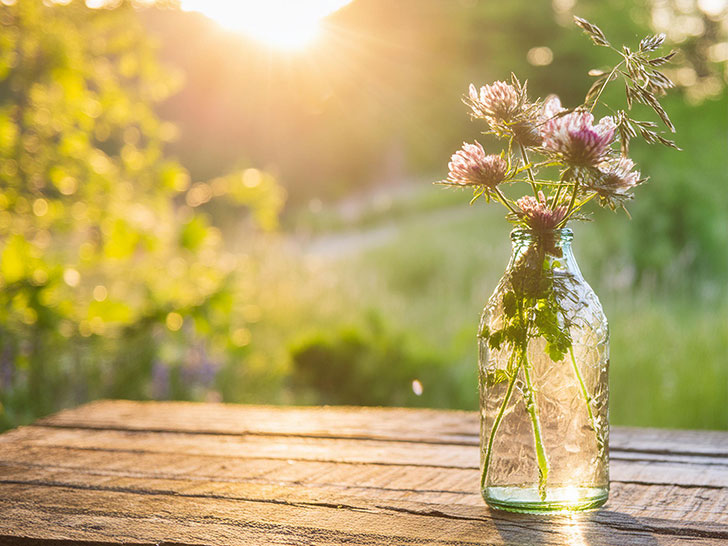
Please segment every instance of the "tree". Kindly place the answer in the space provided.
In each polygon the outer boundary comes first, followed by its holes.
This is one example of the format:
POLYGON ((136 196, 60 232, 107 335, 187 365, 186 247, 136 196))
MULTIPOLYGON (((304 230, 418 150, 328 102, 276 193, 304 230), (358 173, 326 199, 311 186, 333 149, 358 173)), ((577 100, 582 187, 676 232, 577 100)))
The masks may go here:
POLYGON ((243 205, 254 223, 265 229, 273 229, 284 195, 271 176, 253 169, 193 185, 179 163, 165 156, 165 144, 176 135, 174 126, 158 118, 153 107, 180 85, 180 76, 160 65, 129 1, 111 9, 90 9, 78 0, 62 6, 37 0, 19 0, 13 5, 0 5, 0 329, 0 428, 24 422, 65 405, 102 395, 144 397, 159 395, 193 396, 188 385, 166 378, 173 364, 206 362, 211 371, 202 383, 210 386, 223 359, 248 344, 247 337, 235 334, 236 276, 240 270, 238 259, 222 251, 219 233, 203 210, 215 198, 241 215, 243 205))

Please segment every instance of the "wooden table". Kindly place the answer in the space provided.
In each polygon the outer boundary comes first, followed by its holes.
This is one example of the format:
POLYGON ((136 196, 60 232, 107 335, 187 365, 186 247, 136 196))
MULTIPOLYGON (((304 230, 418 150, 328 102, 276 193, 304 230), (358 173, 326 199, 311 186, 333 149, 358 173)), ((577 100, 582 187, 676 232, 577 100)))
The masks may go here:
POLYGON ((365 408, 290 408, 209 404, 100 401, 58 414, 0 436, 0 544, 108 544, 363 545, 428 545, 545 544, 577 546, 643 544, 728 544, 728 433, 613 428, 611 455, 612 493, 604 509, 589 513, 544 517, 497 512, 486 508, 478 492, 478 422, 474 412, 365 408))

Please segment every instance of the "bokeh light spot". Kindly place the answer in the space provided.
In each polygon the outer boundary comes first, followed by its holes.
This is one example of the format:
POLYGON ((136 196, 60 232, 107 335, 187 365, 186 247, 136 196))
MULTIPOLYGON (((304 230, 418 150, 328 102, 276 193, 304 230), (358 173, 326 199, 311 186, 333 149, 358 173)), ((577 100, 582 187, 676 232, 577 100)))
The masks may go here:
POLYGON ((96 285, 93 290, 93 297, 95 301, 101 302, 107 299, 108 292, 107 288, 103 285, 96 285))
POLYGON ((260 185, 262 176, 259 170, 252 168, 248 168, 243 173, 243 183, 245 187, 250 188, 254 188, 260 185))
POLYGON ((551 64, 553 60, 553 54, 552 50, 548 47, 544 46, 536 47, 530 49, 527 54, 527 60, 531 65, 536 66, 547 66, 551 64))
POLYGON ((417 396, 421 396, 423 393, 423 386, 419 379, 414 379, 411 384, 413 393, 417 396))
POLYGON ((75 287, 79 285, 81 279, 81 275, 76 269, 72 268, 67 268, 64 270, 63 277, 64 281, 67 285, 71 287, 75 287))
POLYGON ((45 215, 48 211, 49 208, 48 203, 45 199, 41 198, 37 198, 33 203, 33 212, 35 215, 40 217, 45 215))
POLYGON ((169 312, 166 318, 166 324, 167 328, 171 331, 176 331, 180 330, 183 325, 184 319, 179 313, 175 312, 169 312))

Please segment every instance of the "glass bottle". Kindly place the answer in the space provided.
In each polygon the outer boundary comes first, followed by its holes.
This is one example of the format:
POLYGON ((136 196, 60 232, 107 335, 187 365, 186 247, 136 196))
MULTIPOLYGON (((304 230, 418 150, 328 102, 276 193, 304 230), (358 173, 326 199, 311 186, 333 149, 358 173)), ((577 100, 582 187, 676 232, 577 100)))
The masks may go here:
POLYGON ((598 507, 606 502, 609 489, 608 464, 608 375, 609 353, 607 320, 596 294, 584 279, 574 258, 571 247, 573 232, 567 228, 543 232, 516 228, 511 234, 512 255, 505 273, 483 311, 478 334, 481 438, 481 493, 491 507, 512 511, 545 513, 564 510, 584 510, 598 507))

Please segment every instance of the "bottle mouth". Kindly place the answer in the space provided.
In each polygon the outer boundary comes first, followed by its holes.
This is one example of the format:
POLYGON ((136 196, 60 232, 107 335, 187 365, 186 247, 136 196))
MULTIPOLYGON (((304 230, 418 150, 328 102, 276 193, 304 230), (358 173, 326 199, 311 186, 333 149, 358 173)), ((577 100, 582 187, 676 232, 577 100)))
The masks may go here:
POLYGON ((516 228, 511 231, 510 237, 513 242, 530 242, 538 240, 550 240, 559 243, 566 243, 573 240, 573 232, 571 228, 564 228, 542 231, 535 231, 531 229, 523 228, 516 228))

